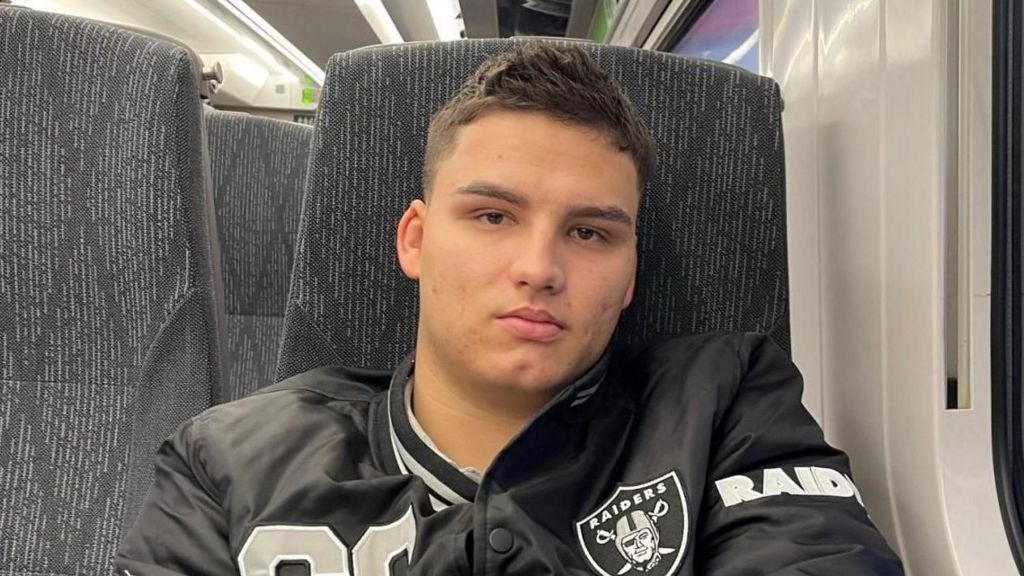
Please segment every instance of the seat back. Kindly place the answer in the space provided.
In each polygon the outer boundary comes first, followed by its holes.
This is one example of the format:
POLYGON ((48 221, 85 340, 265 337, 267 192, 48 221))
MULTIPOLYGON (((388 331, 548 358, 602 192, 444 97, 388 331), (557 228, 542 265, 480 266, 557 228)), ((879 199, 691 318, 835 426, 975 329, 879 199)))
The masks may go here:
POLYGON ((225 289, 226 337, 229 367, 227 377, 227 399, 236 399, 273 382, 293 258, 293 254, 312 136, 312 127, 235 112, 218 111, 208 107, 205 114, 210 148, 211 167, 225 289))
POLYGON ((132 521, 152 478, 153 458, 160 443, 183 421, 219 400, 221 381, 217 265, 208 169, 205 165, 197 70, 186 49, 98 22, 0 5, 0 219, 0 565, 5 573, 46 575, 107 574, 123 528, 132 521))
MULTIPOLYGON (((789 342, 784 165, 781 123, 782 102, 776 82, 728 65, 638 49, 583 43, 607 73, 623 87, 658 143, 659 164, 642 194, 638 227, 638 277, 634 302, 623 314, 616 337, 627 345, 661 333, 742 330, 768 332, 787 350, 789 342)), ((400 274, 394 247, 395 224, 409 202, 420 195, 426 129, 431 116, 487 56, 508 49, 520 39, 408 44, 360 49, 332 57, 316 121, 311 164, 278 367, 278 380, 321 365, 338 363, 369 368, 391 368, 415 345, 417 286, 400 274)))

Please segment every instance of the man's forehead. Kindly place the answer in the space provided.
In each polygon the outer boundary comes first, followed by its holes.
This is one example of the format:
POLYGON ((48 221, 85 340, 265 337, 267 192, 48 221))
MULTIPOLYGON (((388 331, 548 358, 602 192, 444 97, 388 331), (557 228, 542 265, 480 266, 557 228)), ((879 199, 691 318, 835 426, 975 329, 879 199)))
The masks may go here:
POLYGON ((431 195, 442 194, 476 193, 519 205, 533 197, 546 197, 576 204, 614 205, 629 216, 636 213, 639 196, 637 172, 631 156, 617 149, 605 136, 594 129, 558 121, 537 112, 513 112, 501 111, 489 113, 462 127, 451 152, 440 162, 431 195))
MULTIPOLYGON (((513 110, 498 108, 484 111, 468 122, 457 129, 454 140, 457 148, 459 142, 491 137, 497 132, 502 138, 490 141, 497 144, 507 144, 515 142, 516 137, 548 141, 553 137, 570 137, 576 139, 582 139, 607 148, 610 152, 623 154, 628 157, 628 153, 620 151, 608 134, 600 128, 584 123, 563 120, 543 111, 525 110, 513 110)), ((474 141, 471 149, 477 149, 479 142, 474 141)))

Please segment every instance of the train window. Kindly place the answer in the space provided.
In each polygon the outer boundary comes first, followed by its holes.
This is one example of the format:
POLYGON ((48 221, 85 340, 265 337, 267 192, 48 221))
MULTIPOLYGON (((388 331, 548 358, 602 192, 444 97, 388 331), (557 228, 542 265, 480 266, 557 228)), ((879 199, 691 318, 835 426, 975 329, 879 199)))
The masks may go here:
POLYGON ((1022 186, 1024 171, 1024 137, 1024 87, 1020 81, 1024 70, 1024 17, 1018 4, 1009 0, 997 0, 993 5, 993 90, 992 255, 992 400, 993 442, 997 485, 1007 534, 1019 569, 1024 573, 1024 421, 1024 385, 1024 281, 1024 202, 1022 186))
POLYGON ((714 0, 707 4, 691 26, 687 27, 672 49, 673 53, 687 55, 734 64, 754 72, 758 72, 759 9, 757 0, 714 0))

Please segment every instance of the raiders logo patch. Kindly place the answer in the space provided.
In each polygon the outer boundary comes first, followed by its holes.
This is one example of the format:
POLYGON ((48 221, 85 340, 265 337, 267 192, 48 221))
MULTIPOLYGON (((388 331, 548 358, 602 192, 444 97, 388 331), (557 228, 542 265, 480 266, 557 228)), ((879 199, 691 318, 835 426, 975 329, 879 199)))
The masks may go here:
POLYGON ((642 573, 653 576, 667 576, 675 574, 684 556, 689 526, 687 504, 677 472, 673 471, 638 486, 618 486, 614 494, 589 515, 576 523, 577 537, 588 561, 601 576, 619 576, 630 573, 642 573))

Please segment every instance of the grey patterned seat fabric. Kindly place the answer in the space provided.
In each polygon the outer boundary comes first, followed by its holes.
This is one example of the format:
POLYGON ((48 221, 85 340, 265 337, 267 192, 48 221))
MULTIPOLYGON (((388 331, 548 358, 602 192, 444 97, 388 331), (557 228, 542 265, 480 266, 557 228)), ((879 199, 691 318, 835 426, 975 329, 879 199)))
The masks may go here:
MULTIPOLYGON (((623 86, 659 144, 659 164, 641 197, 638 275, 635 302, 624 312, 616 338, 628 345, 657 334, 731 330, 768 332, 788 351, 789 344, 784 175, 780 93, 774 81, 731 66, 637 49, 586 44, 606 71, 623 86)), ((335 55, 330 61, 315 128, 316 133, 277 374, 279 379, 322 365, 337 363, 368 368, 391 368, 414 345, 417 313, 415 284, 402 276, 395 257, 394 234, 398 218, 411 200, 420 196, 420 172, 429 118, 486 56, 509 48, 516 39, 423 43, 362 49, 335 55)))
POLYGON ((152 479, 152 459, 161 441, 185 420, 218 400, 221 382, 217 314, 216 246, 211 246, 213 216, 204 151, 197 73, 188 52, 178 46, 92 21, 0 5, 0 227, 0 573, 9 574, 59 575, 112 573, 110 561, 125 525, 131 521, 152 479))
POLYGON ((206 117, 214 195, 221 249, 226 311, 226 339, 228 355, 227 399, 236 399, 273 382, 293 258, 293 254, 312 136, 312 127, 234 112, 217 111, 206 107, 206 117))

